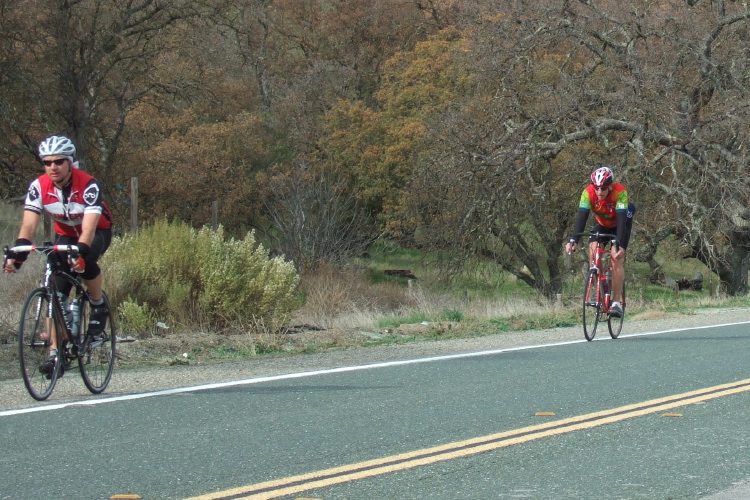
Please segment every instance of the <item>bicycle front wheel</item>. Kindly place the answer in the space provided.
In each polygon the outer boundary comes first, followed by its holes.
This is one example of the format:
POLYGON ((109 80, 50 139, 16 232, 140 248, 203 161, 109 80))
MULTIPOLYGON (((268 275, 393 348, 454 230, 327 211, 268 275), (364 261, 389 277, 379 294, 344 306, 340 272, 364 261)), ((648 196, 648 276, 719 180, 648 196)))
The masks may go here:
POLYGON ((601 303, 599 295, 598 279, 599 277, 597 269, 591 269, 585 284, 583 295, 583 326, 585 338, 589 341, 593 340, 596 334, 597 327, 601 316, 601 303))
POLYGON ((608 326, 610 335, 612 339, 616 339, 620 335, 622 328, 624 320, 626 309, 626 296, 625 285, 623 282, 621 306, 623 313, 620 318, 614 318, 610 316, 608 318, 608 326))
POLYGON ((94 394, 101 394, 110 382, 114 367, 116 352, 116 332, 114 320, 108 298, 103 293, 104 306, 107 312, 105 328, 101 333, 93 334, 88 329, 92 306, 87 300, 83 301, 81 308, 81 320, 82 329, 86 329, 83 345, 78 357, 81 376, 86 387, 94 394))
POLYGON ((35 399, 41 401, 47 399, 52 392, 59 376, 63 357, 58 356, 57 363, 46 373, 42 373, 42 366, 46 363, 51 343, 51 337, 55 331, 60 331, 59 311, 50 302, 50 296, 46 288, 38 288, 30 293, 25 302, 22 311, 18 334, 19 357, 22 376, 26 387, 30 395, 35 399))

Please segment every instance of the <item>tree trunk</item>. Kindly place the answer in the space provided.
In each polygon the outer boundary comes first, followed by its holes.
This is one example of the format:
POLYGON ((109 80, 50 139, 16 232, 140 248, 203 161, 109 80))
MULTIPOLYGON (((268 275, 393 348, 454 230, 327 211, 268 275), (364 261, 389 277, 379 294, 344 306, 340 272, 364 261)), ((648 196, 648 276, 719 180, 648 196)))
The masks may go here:
POLYGON ((715 268, 722 284, 726 289, 727 294, 733 296, 747 294, 748 274, 750 255, 750 249, 746 245, 746 239, 740 234, 736 233, 731 236, 731 243, 727 248, 724 259, 721 260, 715 268))

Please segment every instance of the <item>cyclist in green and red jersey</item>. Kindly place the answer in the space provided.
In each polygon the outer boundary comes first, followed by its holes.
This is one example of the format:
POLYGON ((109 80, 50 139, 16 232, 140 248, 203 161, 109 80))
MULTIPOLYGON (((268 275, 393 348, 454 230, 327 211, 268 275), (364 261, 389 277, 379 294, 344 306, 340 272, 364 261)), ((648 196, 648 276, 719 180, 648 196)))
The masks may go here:
MULTIPOLYGON (((596 223, 591 232, 597 232, 616 236, 619 243, 617 250, 613 245, 611 252, 611 263, 613 272, 612 281, 613 302, 610 308, 610 317, 622 317, 623 311, 621 306, 624 277, 624 267, 625 253, 630 237, 632 226, 632 218, 635 211, 635 205, 629 201, 627 189, 622 184, 614 182, 614 175, 610 167, 602 166, 593 171, 590 177, 592 183, 583 190, 579 204, 579 214, 575 224, 574 234, 578 234, 584 231, 589 214, 593 211, 596 223)), ((577 247, 579 237, 574 235, 566 245, 566 253, 571 254, 577 247)), ((592 237, 589 242, 590 250, 589 255, 594 256, 597 239, 592 237)), ((605 242, 610 238, 603 236, 598 239, 605 242)))

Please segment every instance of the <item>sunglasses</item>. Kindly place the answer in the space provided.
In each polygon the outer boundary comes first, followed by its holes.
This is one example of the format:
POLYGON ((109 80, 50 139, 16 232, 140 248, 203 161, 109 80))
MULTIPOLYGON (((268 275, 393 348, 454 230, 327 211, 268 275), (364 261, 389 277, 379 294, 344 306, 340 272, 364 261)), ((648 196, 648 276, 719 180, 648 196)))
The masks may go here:
POLYGON ((52 165, 53 164, 57 166, 60 166, 64 164, 67 160, 68 159, 57 159, 53 160, 44 160, 42 161, 43 165, 48 167, 52 165))
POLYGON ((609 189, 611 189, 607 186, 597 187, 595 185, 594 189, 597 191, 605 191, 609 189))

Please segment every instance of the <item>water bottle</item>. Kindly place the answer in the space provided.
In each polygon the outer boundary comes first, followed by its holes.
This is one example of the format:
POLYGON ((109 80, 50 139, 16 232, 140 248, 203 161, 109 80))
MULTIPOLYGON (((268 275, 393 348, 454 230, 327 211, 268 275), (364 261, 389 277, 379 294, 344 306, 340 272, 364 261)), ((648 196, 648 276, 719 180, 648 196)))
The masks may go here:
POLYGON ((70 327, 71 332, 73 336, 78 336, 78 330, 80 319, 80 299, 75 299, 70 303, 69 307, 70 327))
POLYGON ((58 297, 61 305, 61 309, 62 309, 65 322, 67 329, 71 329, 72 322, 71 324, 72 319, 71 314, 69 309, 68 298, 63 293, 58 292, 58 297))

